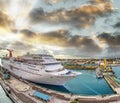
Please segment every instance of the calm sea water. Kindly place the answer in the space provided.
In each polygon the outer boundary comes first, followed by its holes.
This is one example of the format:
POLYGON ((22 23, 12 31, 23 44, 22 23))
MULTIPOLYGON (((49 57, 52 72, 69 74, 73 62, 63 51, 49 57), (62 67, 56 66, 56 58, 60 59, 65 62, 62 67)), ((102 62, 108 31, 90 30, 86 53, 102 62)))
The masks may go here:
MULTIPOLYGON (((81 75, 69 81, 65 84, 65 87, 59 86, 55 87, 57 86, 43 85, 41 85, 47 88, 62 92, 70 93, 74 94, 83 95, 109 95, 114 94, 113 90, 111 88, 104 79, 100 79, 96 78, 96 76, 95 71, 91 70, 93 71, 85 70, 75 70, 82 73, 81 75)), ((116 69, 115 69, 116 71, 116 72, 120 70, 116 69)), ((115 68, 117 67, 113 67, 115 68)))
POLYGON ((13 103, 6 95, 2 87, 0 85, 0 103, 13 103))
POLYGON ((117 67, 113 67, 113 72, 114 70, 115 74, 117 77, 118 78, 120 79, 120 66, 115 66, 117 67))

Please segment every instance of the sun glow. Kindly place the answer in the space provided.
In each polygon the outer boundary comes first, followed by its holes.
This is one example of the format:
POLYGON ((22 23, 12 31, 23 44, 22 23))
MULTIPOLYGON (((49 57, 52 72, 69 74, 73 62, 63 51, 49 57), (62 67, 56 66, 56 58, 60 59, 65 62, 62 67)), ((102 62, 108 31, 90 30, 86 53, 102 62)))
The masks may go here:
POLYGON ((18 0, 13 0, 11 1, 7 4, 6 5, 4 11, 2 11, 4 14, 8 16, 8 20, 9 18, 12 22, 12 24, 8 25, 6 26, 8 27, 0 27, 0 40, 5 41, 15 41, 19 40, 18 41, 22 38, 22 33, 21 35, 20 30, 29 28, 29 20, 27 18, 29 14, 29 12, 33 9, 35 4, 37 0, 32 1, 28 1, 28 0, 27 1, 21 0, 22 1, 18 0), (12 32, 11 29, 13 30, 17 30, 17 32, 12 32))
POLYGON ((11 32, 10 33, 6 33, 6 35, 4 35, 4 39, 2 35, 0 35, 0 40, 7 41, 12 41, 17 40, 15 41, 20 40, 21 36, 22 35, 15 34, 11 32))
POLYGON ((27 16, 28 18, 29 13, 32 9, 34 5, 36 2, 36 0, 32 1, 27 1, 21 0, 23 1, 16 0, 12 0, 9 5, 8 7, 7 5, 6 14, 13 20, 14 24, 12 28, 19 29, 27 28, 28 26, 28 21, 27 16))

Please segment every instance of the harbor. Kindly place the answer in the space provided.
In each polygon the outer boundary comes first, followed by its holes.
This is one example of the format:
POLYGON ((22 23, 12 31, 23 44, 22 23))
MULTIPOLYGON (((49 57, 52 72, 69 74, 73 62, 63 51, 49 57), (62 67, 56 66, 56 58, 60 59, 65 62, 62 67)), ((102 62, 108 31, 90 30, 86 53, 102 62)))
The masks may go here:
POLYGON ((85 96, 73 94, 59 92, 46 88, 40 86, 30 82, 24 81, 26 80, 20 80, 22 79, 11 76, 10 79, 6 79, 2 76, 0 76, 1 77, 0 82, 6 93, 15 103, 28 103, 29 100, 29 103, 45 103, 43 102, 48 103, 71 103, 71 101, 77 100, 78 102, 83 103, 87 103, 89 101, 91 103, 96 103, 100 102, 98 103, 112 102, 116 102, 120 101, 120 94, 119 89, 120 89, 119 85, 115 84, 116 83, 113 79, 112 81, 109 76, 104 76, 105 79, 112 88, 114 90, 115 94, 109 95, 105 95, 89 96, 85 96), (40 93, 44 93, 43 94, 51 97, 50 101, 42 100, 44 99, 40 97, 36 97, 33 95, 36 91, 40 93))
POLYGON ((120 103, 120 5, 120 0, 0 0, 0 103, 120 103))

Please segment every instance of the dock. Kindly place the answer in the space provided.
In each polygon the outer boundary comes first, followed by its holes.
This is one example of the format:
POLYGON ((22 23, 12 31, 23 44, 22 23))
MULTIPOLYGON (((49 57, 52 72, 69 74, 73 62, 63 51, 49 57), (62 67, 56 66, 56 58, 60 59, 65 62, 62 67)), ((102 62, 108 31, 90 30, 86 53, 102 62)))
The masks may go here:
POLYGON ((0 82, 6 93, 13 101, 15 103, 71 103, 71 101, 73 101, 77 100, 78 102, 79 103, 105 103, 120 102, 120 95, 118 91, 118 85, 113 82, 110 78, 110 77, 106 75, 105 77, 107 82, 108 80, 109 82, 109 84, 113 87, 116 92, 116 94, 111 95, 107 95, 91 96, 84 96, 72 94, 63 93, 52 90, 51 90, 47 88, 42 87, 30 82, 24 80, 19 78, 14 77, 16 76, 11 76, 9 80, 8 78, 7 80, 3 78, 1 74, 0 75, 0 82), (52 97, 50 101, 48 102, 45 101, 39 98, 38 98, 33 95, 35 91, 37 91, 46 95, 48 95, 52 97))
POLYGON ((112 77, 109 75, 105 75, 104 77, 107 82, 113 90, 115 92, 120 95, 120 84, 116 81, 115 81, 114 77, 112 77))
MULTIPOLYGON (((48 101, 46 101, 40 98, 35 97, 33 94, 37 91, 41 93, 43 93, 47 95, 50 95, 52 97, 50 101, 53 100, 54 100, 54 103, 69 103, 68 99, 67 99, 63 96, 57 95, 57 93, 55 94, 49 90, 48 92, 48 89, 37 86, 35 84, 31 83, 28 82, 21 79, 21 80, 14 78, 16 77, 10 76, 12 77, 8 80, 3 79, 0 74, 0 83, 6 94, 14 103, 48 103, 48 101)), ((52 103, 51 101, 50 103, 52 103)))

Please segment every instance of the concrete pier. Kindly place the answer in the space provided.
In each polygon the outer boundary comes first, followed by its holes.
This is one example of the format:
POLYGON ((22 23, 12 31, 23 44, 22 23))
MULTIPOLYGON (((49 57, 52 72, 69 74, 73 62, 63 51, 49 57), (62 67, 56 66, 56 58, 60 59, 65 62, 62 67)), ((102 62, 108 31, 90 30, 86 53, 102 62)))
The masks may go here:
MULTIPOLYGON (((4 80, 2 77, 2 80, 0 76, 0 83, 2 86, 7 95, 12 99, 14 103, 47 103, 46 101, 39 99, 33 96, 34 91, 38 89, 34 89, 33 85, 30 83, 26 81, 22 80, 23 81, 16 79, 17 78, 10 76, 12 77, 8 80, 4 80)), ((52 100, 53 98, 55 102, 53 103, 68 103, 69 101, 59 98, 57 97, 59 96, 52 98, 52 100)), ((42 89, 42 87, 40 91, 39 89, 40 92, 48 94, 46 89, 42 89)), ((51 96, 52 96, 51 92, 50 95, 51 96)), ((57 96, 57 93, 56 94, 57 96)))
POLYGON ((107 82, 114 91, 115 92, 120 95, 120 84, 117 83, 117 81, 115 81, 114 77, 108 76, 110 75, 105 75, 104 77, 107 82))

